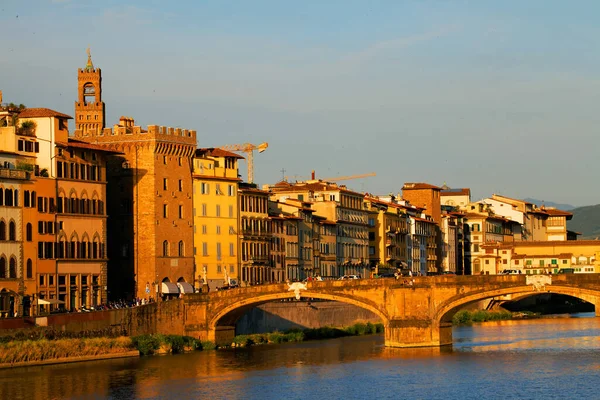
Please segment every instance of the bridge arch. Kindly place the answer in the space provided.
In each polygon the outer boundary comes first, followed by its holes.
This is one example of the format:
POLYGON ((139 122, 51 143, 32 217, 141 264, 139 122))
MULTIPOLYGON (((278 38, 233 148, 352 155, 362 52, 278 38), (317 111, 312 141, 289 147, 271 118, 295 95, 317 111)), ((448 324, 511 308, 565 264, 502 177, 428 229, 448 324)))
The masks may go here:
MULTIPOLYGON (((242 299, 234 302, 219 310, 208 322, 208 329, 214 332, 218 326, 233 326, 241 316, 249 310, 259 305, 273 301, 296 298, 294 292, 290 291, 288 292, 272 293, 254 297, 242 299)), ((359 299, 347 296, 333 294, 323 293, 316 291, 301 291, 302 298, 308 298, 335 301, 353 305, 367 310, 378 316, 386 328, 389 324, 389 317, 385 312, 378 308, 359 299)))
MULTIPOLYGON (((600 294, 598 291, 568 286, 553 285, 547 287, 542 291, 534 291, 530 285, 519 286, 515 287, 471 292, 465 295, 460 295, 452 297, 438 307, 433 319, 434 324, 438 325, 452 322, 453 315, 462 308, 470 304, 495 297, 509 295, 516 295, 520 298, 544 293, 568 295, 588 302, 596 306, 600 305, 600 294)), ((596 313, 600 312, 597 308, 596 313)))

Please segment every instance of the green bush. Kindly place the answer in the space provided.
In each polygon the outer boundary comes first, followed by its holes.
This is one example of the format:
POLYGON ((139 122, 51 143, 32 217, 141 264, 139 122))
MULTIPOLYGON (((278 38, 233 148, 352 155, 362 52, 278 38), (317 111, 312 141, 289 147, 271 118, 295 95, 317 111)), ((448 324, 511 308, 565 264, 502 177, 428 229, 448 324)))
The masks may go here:
POLYGON ((170 347, 171 351, 172 354, 176 354, 183 353, 184 351, 185 342, 184 341, 183 336, 177 335, 168 335, 164 338, 166 345, 167 343, 170 347))
POLYGON ((203 341, 201 342, 200 343, 200 350, 215 350, 217 347, 215 343, 210 341, 203 341))
POLYGON ((152 355, 160 348, 161 342, 160 338, 156 335, 141 335, 139 336, 132 337, 132 341, 135 347, 137 348, 141 355, 152 355))

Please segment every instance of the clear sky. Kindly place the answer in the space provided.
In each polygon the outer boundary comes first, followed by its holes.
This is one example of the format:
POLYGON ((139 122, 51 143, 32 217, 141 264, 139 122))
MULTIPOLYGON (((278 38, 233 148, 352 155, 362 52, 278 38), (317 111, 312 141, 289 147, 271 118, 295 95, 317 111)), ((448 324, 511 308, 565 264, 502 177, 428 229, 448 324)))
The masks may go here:
POLYGON ((600 1, 531 0, 415 1, 308 1, 231 1, 1 0, 0 5, 0 85, 5 101, 50 108, 73 115, 78 69, 86 65, 86 48, 90 45, 95 66, 102 69, 108 126, 117 123, 120 115, 133 116, 139 125, 157 124, 198 130, 198 146, 206 147, 245 142, 270 142, 269 150, 255 157, 255 180, 260 184, 280 181, 283 168, 290 179, 308 178, 313 168, 320 178, 374 172, 378 176, 346 182, 352 189, 382 194, 400 191, 403 183, 420 181, 453 187, 470 187, 476 199, 498 193, 519 198, 529 197, 578 205, 599 204, 598 163, 600 112, 600 1))

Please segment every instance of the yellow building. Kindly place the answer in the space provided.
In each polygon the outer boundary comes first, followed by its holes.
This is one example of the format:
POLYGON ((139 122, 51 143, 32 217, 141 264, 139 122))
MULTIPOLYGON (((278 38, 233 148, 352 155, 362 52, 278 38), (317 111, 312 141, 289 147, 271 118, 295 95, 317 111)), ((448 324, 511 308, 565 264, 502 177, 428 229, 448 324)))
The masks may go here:
POLYGON ((202 148, 196 150, 193 161, 193 213, 194 235, 194 256, 198 285, 208 284, 211 290, 229 283, 234 284, 240 279, 239 269, 240 259, 238 237, 239 214, 238 205, 238 161, 242 156, 217 148, 202 148))
MULTIPOLYGON (((555 241, 533 242, 515 242, 513 249, 515 255, 525 255, 524 264, 520 266, 527 273, 541 273, 541 271, 547 269, 555 274, 561 268, 573 268, 576 273, 600 273, 600 240, 578 240, 576 241, 555 241)), ((514 263, 513 265, 517 266, 520 264, 514 263)))
POLYGON ((511 243, 489 243, 482 246, 482 254, 479 258, 484 269, 493 273, 498 274, 507 269, 516 270, 523 274, 537 274, 558 273, 560 269, 573 268, 575 273, 600 273, 600 264, 598 260, 600 255, 600 240, 582 240, 580 241, 540 241, 536 242, 518 241, 511 243))

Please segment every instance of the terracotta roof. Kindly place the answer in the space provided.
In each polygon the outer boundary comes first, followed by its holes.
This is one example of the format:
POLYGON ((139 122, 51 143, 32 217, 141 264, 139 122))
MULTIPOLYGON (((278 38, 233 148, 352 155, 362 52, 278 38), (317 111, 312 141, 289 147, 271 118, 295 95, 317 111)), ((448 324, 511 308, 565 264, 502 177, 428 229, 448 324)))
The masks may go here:
POLYGON ((534 241, 530 242, 524 241, 515 241, 514 244, 515 247, 530 247, 543 246, 545 247, 550 246, 554 247, 571 246, 585 246, 594 245, 598 246, 599 251, 600 249, 600 240, 569 240, 567 241, 534 241))
POLYGON ((551 216, 564 216, 571 217, 573 214, 569 212, 557 209, 553 209, 545 208, 547 209, 542 209, 544 212, 551 216))
MULTIPOLYGON (((550 258, 563 259, 570 258, 572 257, 572 253, 561 253, 559 254, 540 254, 542 255, 534 254, 536 255, 532 254, 531 255, 527 254, 516 254, 512 256, 513 259, 518 258, 520 259, 525 258, 531 259, 540 258, 550 258)), ((550 266, 553 264, 551 264, 543 266, 546 267, 550 266)))
POLYGON ((27 118, 50 117, 54 117, 61 118, 72 119, 72 117, 66 114, 61 113, 47 108, 27 108, 18 115, 19 118, 27 118))
POLYGON ((448 189, 442 189, 440 195, 443 196, 450 196, 465 195, 470 196, 470 189, 468 188, 460 188, 454 189, 450 188, 448 189))
POLYGON ((103 152, 117 154, 125 154, 118 151, 111 150, 106 147, 81 141, 75 139, 69 138, 67 143, 58 141, 54 143, 60 147, 64 147, 77 148, 103 152))
POLYGON ((421 218, 417 217, 411 217, 417 221, 419 221, 428 223, 432 224, 436 224, 436 222, 431 220, 421 218))
POLYGON ((405 183, 402 189, 403 190, 412 190, 425 189, 442 190, 440 187, 426 183, 418 182, 420 183, 405 183))
POLYGON ((357 195, 362 197, 363 194, 348 189, 344 186, 340 186, 323 181, 300 182, 293 184, 284 185, 280 183, 270 188, 274 192, 299 191, 310 191, 314 192, 329 191, 339 191, 343 192, 357 195))
POLYGON ((240 159, 245 159, 244 157, 235 153, 231 152, 218 148, 197 148, 194 155, 198 157, 202 156, 223 157, 230 157, 240 159))

